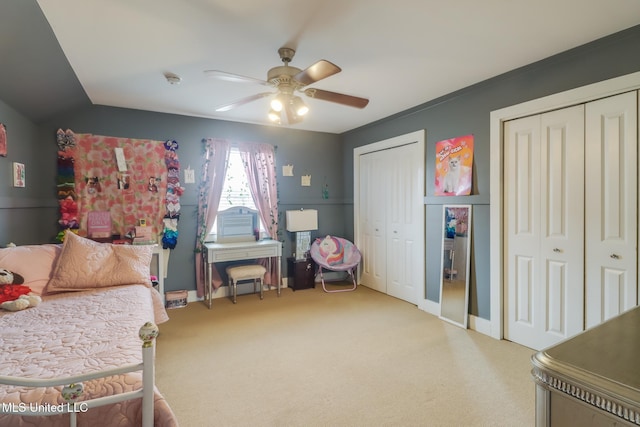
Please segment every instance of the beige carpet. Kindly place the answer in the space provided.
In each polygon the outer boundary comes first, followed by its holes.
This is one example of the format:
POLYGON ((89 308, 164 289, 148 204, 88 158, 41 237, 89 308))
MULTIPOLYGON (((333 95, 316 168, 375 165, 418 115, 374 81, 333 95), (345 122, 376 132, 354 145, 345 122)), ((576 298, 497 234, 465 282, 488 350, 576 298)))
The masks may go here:
POLYGON ((530 358, 532 350, 510 342, 496 340, 470 330, 465 330, 424 312, 412 305, 361 286, 356 291, 333 294, 324 293, 320 287, 294 292, 284 288, 279 299, 274 291, 266 292, 262 302, 257 295, 241 295, 236 305, 227 299, 216 299, 211 311, 203 303, 191 303, 185 308, 169 310, 170 321, 161 325, 157 351, 157 385, 173 409, 183 427, 214 426, 534 426, 534 383, 530 376, 530 358))

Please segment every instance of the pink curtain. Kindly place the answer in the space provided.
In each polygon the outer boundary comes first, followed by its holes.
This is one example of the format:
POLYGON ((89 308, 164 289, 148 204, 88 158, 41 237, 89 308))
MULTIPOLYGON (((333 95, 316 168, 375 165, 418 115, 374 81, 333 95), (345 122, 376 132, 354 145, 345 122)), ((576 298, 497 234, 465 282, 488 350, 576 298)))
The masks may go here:
MULTIPOLYGON (((252 143, 239 143, 238 146, 245 170, 253 199, 263 223, 267 227, 267 231, 272 239, 277 239, 278 223, 278 204, 276 175, 275 154, 274 147, 268 144, 252 143)), ((278 276, 276 268, 271 268, 271 276, 268 283, 272 285, 277 285, 278 276)), ((271 260, 272 267, 279 261, 275 258, 271 260)))
MULTIPOLYGON (((204 140, 204 160, 198 198, 196 257, 195 261, 196 271, 197 293, 198 297, 204 297, 205 264, 201 252, 205 250, 204 243, 215 221, 224 184, 231 142, 221 139, 209 138, 204 140)), ((222 285, 222 281, 216 269, 213 268, 212 286, 216 289, 222 285)))

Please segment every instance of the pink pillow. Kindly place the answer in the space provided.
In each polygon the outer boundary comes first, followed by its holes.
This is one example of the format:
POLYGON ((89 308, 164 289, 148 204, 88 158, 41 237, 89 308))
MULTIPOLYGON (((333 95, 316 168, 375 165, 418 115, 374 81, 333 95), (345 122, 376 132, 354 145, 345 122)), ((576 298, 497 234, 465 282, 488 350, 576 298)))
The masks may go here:
POLYGON ((71 232, 66 232, 63 246, 51 279, 47 285, 46 292, 73 291, 78 291, 104 287, 133 284, 142 284, 151 287, 150 276, 150 265, 152 257, 152 245, 114 245, 107 243, 99 243, 79 236, 71 232))
POLYGON ((40 245, 29 245, 5 248, 0 249, 0 268, 4 268, 12 272, 20 274, 24 279, 24 285, 30 287, 32 292, 38 295, 43 295, 45 287, 49 281, 55 264, 61 251, 61 246, 54 244, 44 244, 40 245))

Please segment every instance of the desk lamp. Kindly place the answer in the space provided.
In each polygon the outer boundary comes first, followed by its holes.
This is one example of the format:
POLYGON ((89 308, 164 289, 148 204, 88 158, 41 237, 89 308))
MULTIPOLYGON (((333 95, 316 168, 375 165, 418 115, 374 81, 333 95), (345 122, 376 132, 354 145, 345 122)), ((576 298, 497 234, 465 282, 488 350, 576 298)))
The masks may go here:
POLYGON ((307 258, 311 242, 311 230, 317 230, 317 210, 313 209, 309 209, 305 210, 301 209, 297 210, 286 211, 286 227, 287 231, 294 232, 296 233, 296 243, 295 260, 303 260, 307 258))

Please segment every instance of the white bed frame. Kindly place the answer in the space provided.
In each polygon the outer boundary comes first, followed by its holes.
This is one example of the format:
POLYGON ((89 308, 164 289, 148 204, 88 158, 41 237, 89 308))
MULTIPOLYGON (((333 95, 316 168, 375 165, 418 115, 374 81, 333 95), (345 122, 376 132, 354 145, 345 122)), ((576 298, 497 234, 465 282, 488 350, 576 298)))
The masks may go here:
POLYGON ((155 339, 158 334, 158 326, 151 322, 147 322, 140 328, 139 335, 142 341, 142 363, 126 365, 119 367, 91 373, 50 379, 30 379, 8 376, 0 376, 0 384, 29 387, 44 387, 65 386, 61 393, 67 404, 56 407, 56 411, 46 411, 45 405, 38 405, 38 410, 33 411, 30 404, 21 409, 20 416, 41 416, 56 415, 62 413, 70 413, 70 427, 77 427, 77 413, 86 411, 93 408, 142 397, 142 427, 153 427, 154 423, 155 339), (69 391, 82 389, 82 382, 142 370, 142 388, 138 390, 76 402, 81 395, 69 391))

